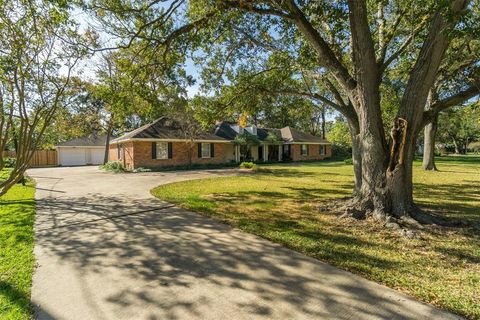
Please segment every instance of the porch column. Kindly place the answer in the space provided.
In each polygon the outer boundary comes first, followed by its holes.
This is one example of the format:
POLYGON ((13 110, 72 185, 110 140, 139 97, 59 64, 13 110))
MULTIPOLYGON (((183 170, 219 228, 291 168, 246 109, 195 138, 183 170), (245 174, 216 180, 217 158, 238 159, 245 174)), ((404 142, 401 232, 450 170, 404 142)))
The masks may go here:
POLYGON ((268 145, 266 144, 262 147, 264 147, 263 154, 263 158, 264 162, 267 162, 268 160, 268 145))
POLYGON ((278 145, 278 161, 282 161, 282 154, 283 156, 282 151, 282 145, 278 145))
POLYGON ((240 146, 236 145, 235 146, 235 160, 237 163, 240 162, 240 146))

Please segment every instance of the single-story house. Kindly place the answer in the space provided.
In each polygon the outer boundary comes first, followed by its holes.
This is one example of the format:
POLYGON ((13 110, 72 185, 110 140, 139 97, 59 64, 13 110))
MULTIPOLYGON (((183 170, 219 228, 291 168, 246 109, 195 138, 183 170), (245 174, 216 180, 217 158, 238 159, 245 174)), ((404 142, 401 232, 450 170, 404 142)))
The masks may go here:
POLYGON ((331 156, 331 143, 319 137, 304 133, 290 127, 278 129, 260 128, 253 125, 245 128, 226 122, 219 122, 211 132, 203 132, 190 139, 173 120, 166 117, 162 117, 151 123, 123 135, 111 141, 109 149, 109 161, 121 161, 125 167, 131 169, 142 167, 148 168, 185 165, 190 164, 216 164, 236 162, 247 160, 267 162, 281 161, 288 158, 293 161, 322 160, 331 156), (242 146, 235 142, 236 136, 245 132, 257 137, 258 144, 249 146, 249 150, 241 150, 242 146), (272 136, 277 137, 272 142, 272 136))
POLYGON ((62 166, 70 166, 93 165, 103 164, 106 146, 106 135, 92 135, 85 137, 75 138, 58 144, 56 147, 58 159, 58 164, 62 166))

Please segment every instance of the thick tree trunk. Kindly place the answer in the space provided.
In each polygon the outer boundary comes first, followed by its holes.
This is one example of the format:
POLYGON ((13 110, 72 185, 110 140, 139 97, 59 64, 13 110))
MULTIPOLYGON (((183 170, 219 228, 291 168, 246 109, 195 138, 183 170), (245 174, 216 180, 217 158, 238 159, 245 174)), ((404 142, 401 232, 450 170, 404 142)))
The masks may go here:
POLYGON ((354 123, 349 121, 349 127, 351 135, 352 143, 352 158, 354 173, 354 177, 355 181, 353 195, 355 196, 359 196, 362 183, 362 167, 361 148, 360 143, 359 130, 358 126, 354 123))
POLYGON ((105 148, 103 164, 106 164, 109 160, 109 149, 110 145, 111 133, 112 132, 111 128, 108 128, 107 131, 105 146, 105 148))
POLYGON ((424 170, 431 170, 436 171, 437 169, 435 162, 435 147, 436 133, 438 125, 438 115, 435 115, 431 122, 426 125, 424 129, 424 143, 423 158, 423 162, 422 166, 424 170))
POLYGON ((386 163, 387 158, 385 136, 381 122, 379 105, 374 93, 368 97, 359 99, 360 106, 356 107, 359 117, 359 131, 357 135, 352 134, 352 149, 356 182, 356 199, 360 206, 360 211, 372 212, 378 217, 383 216, 390 211, 390 207, 386 193, 386 163))
POLYGON ((454 145, 455 153, 455 154, 459 154, 461 153, 460 150, 459 146, 456 139, 453 137, 452 136, 452 141, 454 145))

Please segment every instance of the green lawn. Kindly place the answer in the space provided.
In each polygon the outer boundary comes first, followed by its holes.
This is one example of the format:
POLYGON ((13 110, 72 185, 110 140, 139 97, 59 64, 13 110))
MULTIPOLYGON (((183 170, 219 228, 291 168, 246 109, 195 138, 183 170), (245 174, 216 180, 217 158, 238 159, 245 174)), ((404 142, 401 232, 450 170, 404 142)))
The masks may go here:
MULTIPOLYGON (((175 183, 156 188, 151 192, 157 197, 225 222, 293 249, 412 295, 424 301, 473 319, 480 319, 480 235, 476 231, 440 228, 427 228, 419 233, 419 238, 411 240, 401 237, 370 221, 351 221, 337 218, 334 214, 316 210, 321 202, 331 198, 347 196, 351 193, 353 184, 352 167, 341 162, 325 162, 297 165, 276 165, 262 166, 260 171, 254 174, 234 177, 224 177, 175 183)), ((442 172, 425 172, 420 169, 419 162, 414 163, 415 199, 423 208, 445 216, 480 221, 480 157, 439 157, 437 165, 442 172)))
MULTIPOLYGON (((0 198, 0 319, 31 319, 30 299, 31 287, 31 281, 34 261, 33 252, 33 225, 35 209, 34 208, 35 202, 34 197, 35 189, 33 183, 29 183, 24 187, 18 184, 8 191, 7 194, 0 198)), ((0 180, 6 173, 5 171, 0 173, 0 180)))

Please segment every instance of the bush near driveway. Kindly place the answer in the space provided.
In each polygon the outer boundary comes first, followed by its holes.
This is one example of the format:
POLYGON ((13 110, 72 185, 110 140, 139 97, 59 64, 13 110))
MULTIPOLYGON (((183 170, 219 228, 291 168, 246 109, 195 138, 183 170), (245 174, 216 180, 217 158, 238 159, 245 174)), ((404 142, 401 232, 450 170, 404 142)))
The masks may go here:
MULTIPOLYGON (((35 202, 34 198, 35 190, 34 185, 30 180, 25 187, 19 184, 12 187, 4 196, 0 197, 0 319, 31 319, 31 309, 30 305, 31 283, 34 262, 33 249, 33 226, 35 210, 35 202)), ((6 176, 7 170, 0 173, 0 179, 6 176)))
MULTIPOLYGON (((317 208, 328 199, 350 196, 353 186, 353 167, 342 162, 322 161, 323 162, 288 165, 259 165, 259 169, 255 175, 216 178, 174 183, 156 188, 151 192, 163 200, 175 203, 183 207, 212 217, 254 234, 261 236, 310 256, 314 257, 414 296, 421 300, 473 319, 480 319, 480 237, 478 230, 428 227, 421 231, 416 239, 403 238, 386 228, 370 221, 346 221, 329 212, 321 212, 317 208)), ((442 216, 480 222, 480 157, 447 157, 436 159, 440 172, 422 171, 418 160, 414 167, 415 200, 422 207, 442 216)))

